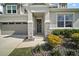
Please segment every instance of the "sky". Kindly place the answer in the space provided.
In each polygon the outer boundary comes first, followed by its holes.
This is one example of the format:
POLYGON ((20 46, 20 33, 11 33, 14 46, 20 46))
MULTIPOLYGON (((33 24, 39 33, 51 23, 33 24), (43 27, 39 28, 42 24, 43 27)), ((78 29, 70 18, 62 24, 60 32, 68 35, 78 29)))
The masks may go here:
POLYGON ((67 7, 70 8, 79 8, 79 3, 68 3, 67 7))

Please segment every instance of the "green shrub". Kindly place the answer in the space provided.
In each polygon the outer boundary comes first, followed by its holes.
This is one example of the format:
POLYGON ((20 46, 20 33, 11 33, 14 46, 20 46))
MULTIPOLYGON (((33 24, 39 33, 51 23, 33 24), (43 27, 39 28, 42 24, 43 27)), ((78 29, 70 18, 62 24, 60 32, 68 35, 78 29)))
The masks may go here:
POLYGON ((53 31, 52 34, 57 35, 62 35, 67 38, 70 38, 73 33, 79 33, 79 29, 57 29, 53 31))
POLYGON ((50 54, 53 56, 61 56, 61 52, 60 54, 59 50, 55 50, 55 51, 52 50, 50 54))
POLYGON ((43 50, 46 51, 52 50, 53 47, 48 43, 43 44, 41 45, 43 50))
POLYGON ((65 50, 67 50, 63 47, 59 46, 54 48, 53 48, 50 53, 50 55, 55 56, 65 56, 65 50))
POLYGON ((37 53, 42 51, 42 47, 40 45, 36 45, 38 46, 34 47, 33 52, 37 53))
POLYGON ((72 33, 79 33, 79 29, 72 29, 72 33))
POLYGON ((73 41, 78 44, 79 42, 79 33, 73 33, 72 36, 73 41))
POLYGON ((64 30, 60 29, 57 29, 53 31, 52 34, 57 35, 63 35, 64 34, 64 30))
POLYGON ((67 38, 71 37, 71 32, 72 34, 71 30, 67 29, 57 29, 59 30, 54 30, 53 33, 55 35, 63 35, 65 37, 69 37, 67 38))
POLYGON ((63 33, 64 37, 70 38, 72 33, 72 30, 66 29, 64 31, 64 35, 63 33))
POLYGON ((69 49, 69 50, 66 51, 66 56, 75 56, 76 55, 76 51, 74 50, 69 49))

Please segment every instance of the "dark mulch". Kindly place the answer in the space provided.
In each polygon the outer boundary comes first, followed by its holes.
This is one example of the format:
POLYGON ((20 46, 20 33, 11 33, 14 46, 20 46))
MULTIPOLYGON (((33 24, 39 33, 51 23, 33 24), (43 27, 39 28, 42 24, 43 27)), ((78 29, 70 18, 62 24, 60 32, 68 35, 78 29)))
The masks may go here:
POLYGON ((76 45, 72 40, 71 38, 64 38, 64 40, 63 38, 64 42, 62 46, 68 49, 68 48, 71 49, 76 49, 76 45))
POLYGON ((32 55, 35 56, 50 56, 50 51, 42 51, 40 52, 34 53, 33 51, 32 55))

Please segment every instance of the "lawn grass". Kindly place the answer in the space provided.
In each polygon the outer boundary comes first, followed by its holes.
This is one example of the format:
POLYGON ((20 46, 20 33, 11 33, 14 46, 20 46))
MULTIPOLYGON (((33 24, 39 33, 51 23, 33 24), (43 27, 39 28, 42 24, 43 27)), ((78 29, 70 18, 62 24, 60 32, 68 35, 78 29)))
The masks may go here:
POLYGON ((8 55, 11 56, 32 56, 32 48, 30 47, 28 48, 16 48, 8 55))

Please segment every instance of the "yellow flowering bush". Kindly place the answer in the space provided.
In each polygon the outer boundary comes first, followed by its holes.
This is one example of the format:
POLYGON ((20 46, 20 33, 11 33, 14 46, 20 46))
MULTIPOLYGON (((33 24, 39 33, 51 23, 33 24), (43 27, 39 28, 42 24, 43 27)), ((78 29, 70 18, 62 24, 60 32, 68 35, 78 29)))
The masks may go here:
POLYGON ((62 44, 62 40, 59 36, 51 34, 49 34, 48 37, 48 42, 53 46, 61 45, 62 44))
POLYGON ((77 43, 79 43, 79 33, 73 33, 71 37, 72 37, 73 40, 77 43))

